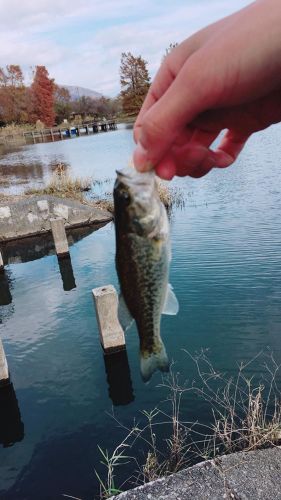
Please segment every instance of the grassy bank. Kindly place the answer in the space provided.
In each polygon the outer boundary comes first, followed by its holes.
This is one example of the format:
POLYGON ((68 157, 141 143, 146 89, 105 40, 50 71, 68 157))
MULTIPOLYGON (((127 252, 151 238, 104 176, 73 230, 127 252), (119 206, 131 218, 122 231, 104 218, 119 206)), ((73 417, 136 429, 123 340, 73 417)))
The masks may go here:
POLYGON ((180 382, 181 377, 173 368, 170 375, 164 378, 161 387, 167 390, 167 399, 150 411, 142 411, 140 415, 135 417, 131 428, 119 421, 112 415, 116 425, 124 429, 124 439, 114 447, 112 452, 98 447, 101 458, 101 466, 96 473, 101 487, 101 498, 107 498, 119 492, 171 474, 205 459, 214 459, 222 455, 240 451, 250 451, 280 445, 281 441, 281 395, 277 385, 281 369, 272 356, 261 353, 250 361, 239 366, 236 375, 230 378, 216 370, 203 352, 193 356, 187 352, 188 359, 194 363, 197 375, 191 382, 180 382), (183 398, 191 396, 200 401, 208 420, 200 423, 200 414, 195 422, 189 419, 188 410, 183 415, 182 406, 183 398), (120 467, 125 466, 128 472, 128 463, 131 464, 130 475, 124 482, 120 480, 120 467), (254 377, 252 364, 261 375, 254 377), (140 461, 138 450, 142 450, 143 461, 140 461))
POLYGON ((83 193, 90 191, 92 183, 90 179, 73 178, 66 174, 60 175, 54 173, 49 183, 45 187, 41 188, 29 188, 25 190, 25 195, 39 195, 43 194, 56 196, 63 197, 79 199, 80 201, 84 201, 83 193))
MULTIPOLYGON (((66 198, 71 198, 79 201, 83 203, 94 205, 107 210, 113 213, 114 209, 112 191, 105 192, 103 196, 99 196, 95 195, 95 186, 100 186, 103 184, 113 184, 113 179, 106 179, 102 181, 90 179, 73 178, 64 172, 55 171, 49 183, 44 188, 29 188, 25 190, 25 195, 51 195, 66 198), (90 190, 93 193, 91 198, 89 195, 90 190)), ((171 210, 174 206, 178 207, 184 205, 184 197, 181 189, 169 186, 166 182, 158 181, 158 190, 160 199, 167 209, 167 210, 171 210)))

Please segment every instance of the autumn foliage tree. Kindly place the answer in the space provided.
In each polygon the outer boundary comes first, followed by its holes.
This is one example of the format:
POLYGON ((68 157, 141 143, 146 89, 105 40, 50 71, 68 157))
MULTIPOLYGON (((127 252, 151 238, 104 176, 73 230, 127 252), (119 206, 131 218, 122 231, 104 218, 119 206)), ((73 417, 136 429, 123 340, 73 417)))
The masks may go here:
POLYGON ((126 53, 122 53, 120 69, 121 97, 123 109, 124 112, 129 115, 136 115, 139 111, 141 107, 150 85, 150 79, 147 67, 147 62, 140 56, 136 57, 130 52, 126 53))
POLYGON ((23 76, 22 71, 19 65, 8 65, 4 68, 0 68, 0 115, 1 121, 8 123, 13 122, 20 123, 24 123, 28 121, 27 104, 27 90, 23 82, 23 76))
POLYGON ((31 101, 31 121, 35 123, 38 119, 42 122, 48 127, 52 127, 55 121, 54 100, 54 95, 55 89, 54 80, 50 78, 47 70, 45 66, 36 66, 33 82, 30 89, 31 101))

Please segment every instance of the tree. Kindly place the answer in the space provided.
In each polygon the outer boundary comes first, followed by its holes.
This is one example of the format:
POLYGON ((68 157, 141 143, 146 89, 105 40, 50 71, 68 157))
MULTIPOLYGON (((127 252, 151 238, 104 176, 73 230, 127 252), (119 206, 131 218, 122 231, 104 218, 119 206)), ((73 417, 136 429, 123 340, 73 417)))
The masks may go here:
POLYGON ((45 66, 36 66, 33 82, 31 86, 31 105, 32 109, 31 114, 31 121, 35 123, 38 120, 42 121, 47 127, 52 127, 55 121, 54 102, 54 93, 55 89, 54 80, 49 78, 48 72, 45 66))
POLYGON ((147 63, 141 56, 135 57, 129 52, 127 53, 122 53, 120 71, 121 95, 123 111, 129 115, 135 115, 139 112, 150 85, 150 79, 147 67, 147 63))
POLYGON ((6 123, 13 122, 19 123, 26 122, 28 117, 26 111, 27 103, 26 88, 23 83, 23 76, 22 71, 19 65, 7 65, 5 69, 0 68, 0 110, 1 120, 6 123))
POLYGON ((56 118, 56 123, 58 124, 62 123, 64 119, 69 119, 71 113, 70 94, 68 90, 68 89, 59 86, 55 84, 54 85, 54 102, 55 102, 54 106, 56 118))

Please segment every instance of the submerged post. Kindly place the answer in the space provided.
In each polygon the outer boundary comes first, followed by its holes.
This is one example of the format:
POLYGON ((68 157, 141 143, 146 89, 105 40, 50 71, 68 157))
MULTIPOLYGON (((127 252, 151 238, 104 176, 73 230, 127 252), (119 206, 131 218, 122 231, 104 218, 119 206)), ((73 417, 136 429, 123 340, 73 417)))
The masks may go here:
POLYGON ((102 346, 105 352, 110 352, 117 351, 125 347, 125 338, 123 330, 119 322, 118 315, 118 298, 117 293, 113 285, 107 285, 92 290, 95 305, 96 313, 100 336, 102 346))
POLYGON ((5 385, 8 383, 9 383, 9 374, 7 362, 3 346, 1 339, 0 340, 0 386, 5 385))
POLYGON ((50 219, 51 228, 55 245, 56 252, 58 257, 62 257, 70 255, 69 254, 69 248, 63 219, 62 218, 59 218, 55 219, 50 219))
POLYGON ((4 264, 2 254, 0 250, 0 272, 3 272, 4 270, 4 264))

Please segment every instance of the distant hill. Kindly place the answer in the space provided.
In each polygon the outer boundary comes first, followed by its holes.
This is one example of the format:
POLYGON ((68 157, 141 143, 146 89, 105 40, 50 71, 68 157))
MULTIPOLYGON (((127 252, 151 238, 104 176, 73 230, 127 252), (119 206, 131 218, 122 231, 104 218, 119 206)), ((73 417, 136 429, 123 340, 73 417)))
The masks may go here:
POLYGON ((69 92, 72 100, 77 100, 83 96, 88 97, 90 97, 94 99, 98 99, 102 97, 102 94, 98 92, 94 91, 90 89, 78 86, 68 85, 60 85, 58 86, 66 88, 69 92))

